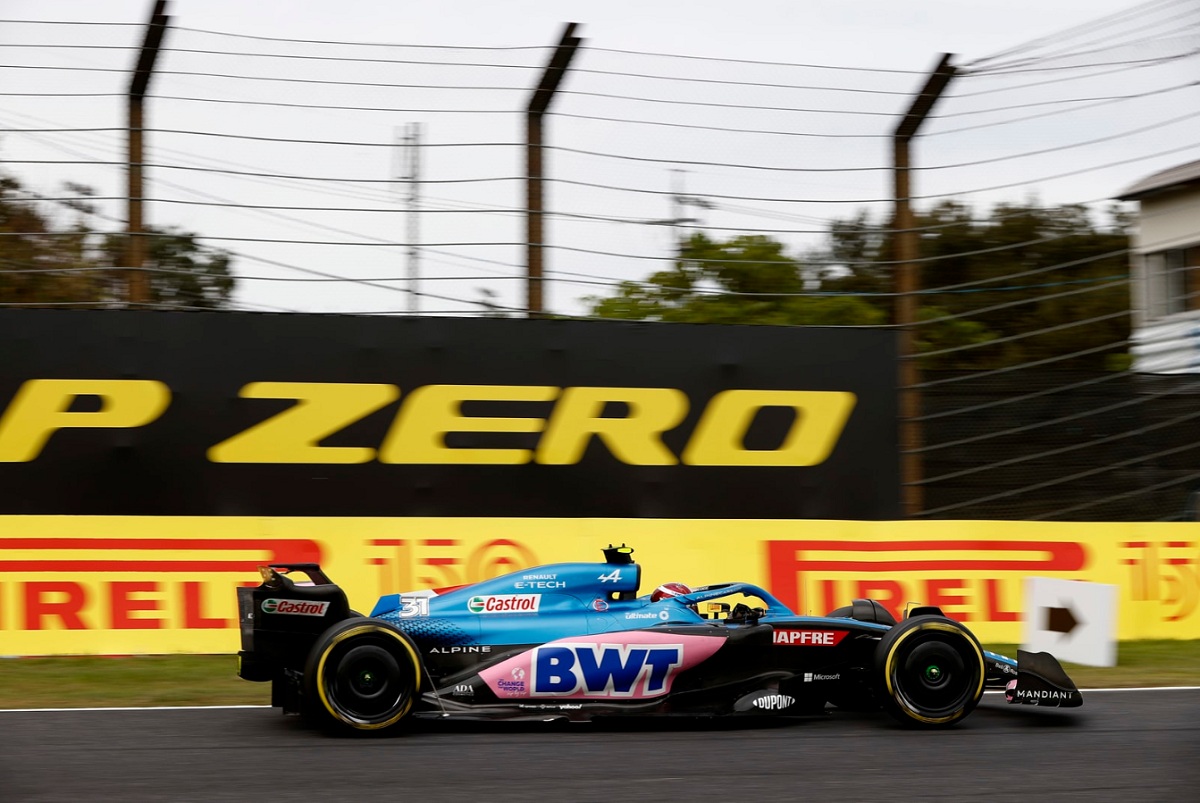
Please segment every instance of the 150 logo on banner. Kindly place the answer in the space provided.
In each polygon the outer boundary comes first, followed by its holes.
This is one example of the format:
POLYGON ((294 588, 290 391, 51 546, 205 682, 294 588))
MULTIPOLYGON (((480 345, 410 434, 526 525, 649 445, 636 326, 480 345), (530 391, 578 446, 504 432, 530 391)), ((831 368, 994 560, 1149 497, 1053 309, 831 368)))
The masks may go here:
POLYGON ((369 541, 372 557, 368 558, 368 564, 378 567, 378 595, 426 589, 446 590, 492 578, 516 570, 536 565, 539 561, 531 548, 522 543, 508 539, 495 539, 470 547, 458 538, 374 539, 369 541))
MULTIPOLYGON (((845 391, 730 389, 716 393, 708 402, 678 456, 662 441, 663 434, 681 425, 691 409, 688 395, 676 388, 561 387, 534 385, 426 385, 407 391, 393 422, 379 445, 323 446, 325 440, 402 398, 400 387, 388 384, 291 382, 252 382, 239 389, 241 398, 295 401, 294 405, 208 447, 207 456, 212 463, 288 464, 359 464, 374 461, 389 464, 518 465, 532 462, 544 465, 578 464, 593 439, 601 439, 614 458, 629 465, 759 466, 792 467, 819 465, 830 456, 856 403, 856 394, 845 391), (792 411, 792 418, 776 449, 749 449, 743 444, 760 411, 771 407, 792 411), (540 433, 536 448, 459 448, 447 446, 445 435, 457 433, 540 433), (466 416, 460 411, 465 403, 522 402, 549 405, 546 416, 466 416), (625 404, 627 415, 613 418, 604 413, 613 404, 625 404)), ((167 385, 153 379, 32 379, 24 382, 0 418, 0 462, 36 461, 48 441, 62 429, 142 428, 166 414, 173 395, 167 385), (71 410, 80 398, 100 399, 98 411, 71 410)))
POLYGON ((1200 600, 1200 543, 1193 541, 1128 541, 1121 544, 1124 554, 1120 562, 1129 567, 1131 598, 1137 602, 1159 602, 1162 609, 1161 616, 1163 621, 1179 621, 1188 617, 1195 611, 1200 600))

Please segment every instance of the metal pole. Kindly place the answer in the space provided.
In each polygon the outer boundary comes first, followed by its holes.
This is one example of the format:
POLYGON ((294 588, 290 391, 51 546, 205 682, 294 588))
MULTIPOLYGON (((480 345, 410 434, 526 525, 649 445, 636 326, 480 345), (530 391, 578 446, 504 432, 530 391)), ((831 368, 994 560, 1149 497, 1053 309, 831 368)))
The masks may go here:
POLYGON ((583 40, 573 35, 578 24, 569 22, 565 28, 558 44, 527 106, 527 203, 527 317, 540 317, 543 310, 543 234, 543 161, 542 156, 543 134, 543 118, 578 46, 583 40))
POLYGON ((684 189, 682 171, 678 169, 671 169, 671 196, 670 217, 676 256, 682 259, 685 241, 687 234, 681 227, 683 215, 683 197, 684 189))
POLYGON ((128 180, 126 266, 127 302, 130 307, 147 303, 150 299, 150 279, 143 271, 146 249, 143 233, 143 138, 144 116, 143 102, 161 43, 170 18, 165 13, 167 0, 156 0, 152 11, 139 57, 131 81, 128 97, 128 180))
POLYGON ((923 471, 919 449, 923 441, 921 425, 921 394, 917 386, 920 380, 915 343, 915 326, 918 319, 918 291, 920 285, 918 271, 919 241, 910 204, 910 142, 955 74, 955 68, 950 64, 951 54, 944 54, 893 134, 895 259, 897 263, 894 277, 896 297, 895 316, 899 334, 898 348, 899 366, 898 380, 900 429, 902 504, 905 517, 915 517, 924 507, 923 471))
POLYGON ((419 283, 419 219, 418 212, 420 196, 420 123, 413 122, 409 126, 409 134, 405 137, 408 148, 407 173, 406 178, 409 186, 407 231, 408 249, 409 311, 412 315, 418 314, 420 302, 419 283))

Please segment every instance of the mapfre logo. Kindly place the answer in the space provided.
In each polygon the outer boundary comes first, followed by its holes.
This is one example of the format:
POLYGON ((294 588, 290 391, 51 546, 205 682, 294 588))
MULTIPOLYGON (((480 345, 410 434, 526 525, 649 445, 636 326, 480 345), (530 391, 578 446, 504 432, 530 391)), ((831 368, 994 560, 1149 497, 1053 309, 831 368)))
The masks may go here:
POLYGON ((325 616, 331 604, 327 601, 316 602, 312 601, 267 599, 263 601, 261 608, 265 613, 311 616, 325 616))
POLYGON ((830 647, 839 644, 849 632, 842 630, 816 630, 776 629, 773 635, 773 643, 779 645, 830 647))

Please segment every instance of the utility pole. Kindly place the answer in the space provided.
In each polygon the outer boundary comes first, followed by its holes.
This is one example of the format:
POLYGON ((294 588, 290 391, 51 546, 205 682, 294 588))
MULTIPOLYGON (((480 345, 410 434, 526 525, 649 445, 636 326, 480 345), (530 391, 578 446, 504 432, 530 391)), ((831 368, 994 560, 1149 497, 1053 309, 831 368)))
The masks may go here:
POLYGON ((900 430, 902 506, 905 517, 912 518, 924 509, 923 468, 919 450, 924 439, 920 422, 921 398, 914 330, 918 319, 918 293, 920 285, 918 270, 919 241, 910 204, 910 142, 955 74, 955 68, 950 64, 951 54, 944 54, 925 85, 897 126, 893 135, 894 183, 894 215, 896 324, 899 328, 898 379, 900 430))
MULTIPOLYGON (((702 220, 696 217, 684 217, 687 207, 693 207, 697 209, 712 210, 717 208, 712 202, 703 197, 687 194, 685 188, 685 171, 678 169, 672 169, 673 178, 672 185, 672 217, 682 223, 688 223, 703 226, 702 220)), ((687 238, 680 238, 678 243, 680 254, 682 254, 684 243, 687 238)))
POLYGON ((419 313, 420 297, 419 287, 420 267, 419 231, 421 134, 421 124, 417 122, 407 124, 402 141, 404 165, 401 181, 407 184, 407 267, 409 290, 409 314, 414 315, 419 313))
POLYGON ((146 249, 143 227, 144 98, 165 31, 170 19, 165 13, 167 0, 156 0, 128 92, 128 120, 127 124, 128 142, 127 157, 128 167, 126 267, 127 305, 133 307, 146 304, 150 297, 150 285, 148 277, 143 271, 146 249))
POLYGON ((573 35, 578 24, 569 22, 565 28, 559 42, 546 67, 539 83, 528 103, 526 120, 527 198, 526 205, 527 227, 527 317, 541 317, 543 309, 543 281, 544 267, 543 240, 544 236, 543 219, 544 210, 543 187, 543 120, 555 93, 582 39, 573 35))
POLYGON ((671 171, 671 194, 670 217, 675 243, 676 254, 682 258, 685 237, 685 233, 681 231, 680 224, 684 222, 683 215, 683 171, 674 167, 671 171))

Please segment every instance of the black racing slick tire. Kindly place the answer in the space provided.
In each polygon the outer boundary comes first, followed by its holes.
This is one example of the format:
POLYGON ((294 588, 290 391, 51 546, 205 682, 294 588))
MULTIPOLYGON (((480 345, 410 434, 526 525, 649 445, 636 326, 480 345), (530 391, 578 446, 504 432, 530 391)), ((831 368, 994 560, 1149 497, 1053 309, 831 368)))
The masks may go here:
POLYGON ((421 662, 416 648, 408 636, 386 622, 368 618, 350 618, 331 626, 315 643, 308 657, 304 674, 305 713, 319 724, 344 732, 379 733, 395 728, 412 712, 421 686, 421 662))
POLYGON ((982 697, 986 675, 983 651, 977 639, 962 624, 943 616, 917 616, 903 621, 889 630, 877 645, 874 670, 877 694, 884 710, 905 726, 925 728, 948 727, 960 721, 972 712, 982 697))

